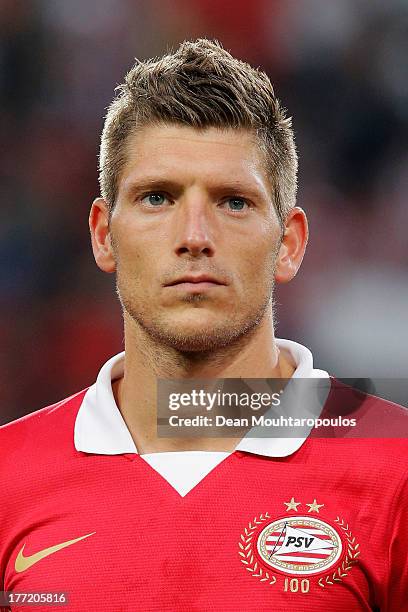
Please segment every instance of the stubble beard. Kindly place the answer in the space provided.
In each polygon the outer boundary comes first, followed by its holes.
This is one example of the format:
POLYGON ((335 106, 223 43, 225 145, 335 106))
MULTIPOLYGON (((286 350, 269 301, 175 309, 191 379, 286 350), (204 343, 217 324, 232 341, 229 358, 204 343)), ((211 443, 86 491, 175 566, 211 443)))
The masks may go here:
MULTIPOLYGON (((147 307, 141 307, 140 301, 120 290, 120 279, 118 274, 117 285, 117 293, 122 306, 123 312, 127 314, 146 339, 167 349, 172 349, 187 356, 198 358, 202 356, 229 348, 238 350, 250 340, 265 317, 269 316, 274 320, 274 306, 273 291, 274 287, 273 276, 271 278, 270 284, 262 300, 255 304, 249 301, 245 303, 245 313, 240 318, 235 311, 233 316, 227 316, 223 315, 219 325, 213 325, 198 329, 177 329, 163 316, 153 316, 147 307)), ((185 296, 183 301, 190 303, 192 308, 201 308, 203 303, 209 298, 203 294, 185 296)))

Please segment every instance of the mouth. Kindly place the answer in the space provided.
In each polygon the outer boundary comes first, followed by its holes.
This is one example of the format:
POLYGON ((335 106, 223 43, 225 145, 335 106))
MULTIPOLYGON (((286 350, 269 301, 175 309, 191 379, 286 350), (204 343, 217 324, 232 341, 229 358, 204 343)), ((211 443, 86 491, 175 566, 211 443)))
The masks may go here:
POLYGON ((177 287, 183 290, 195 293, 205 291, 217 287, 226 286, 226 283, 216 278, 209 275, 203 274, 198 275, 187 275, 173 281, 165 285, 167 287, 177 287))

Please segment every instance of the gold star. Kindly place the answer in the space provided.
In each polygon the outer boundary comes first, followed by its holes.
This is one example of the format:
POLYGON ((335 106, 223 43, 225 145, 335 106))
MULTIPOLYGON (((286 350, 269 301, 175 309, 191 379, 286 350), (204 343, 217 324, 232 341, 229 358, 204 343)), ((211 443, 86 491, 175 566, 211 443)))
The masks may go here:
POLYGON ((309 510, 308 511, 309 513, 314 511, 318 513, 319 513, 319 508, 323 507, 325 505, 323 504, 317 504, 317 502, 315 498, 313 502, 314 503, 308 504, 305 505, 309 506, 309 510))
POLYGON ((297 506, 301 504, 301 502, 295 502, 294 497, 292 497, 290 501, 291 502, 284 502, 285 505, 287 505, 287 507, 286 511, 293 510, 297 511, 297 506))

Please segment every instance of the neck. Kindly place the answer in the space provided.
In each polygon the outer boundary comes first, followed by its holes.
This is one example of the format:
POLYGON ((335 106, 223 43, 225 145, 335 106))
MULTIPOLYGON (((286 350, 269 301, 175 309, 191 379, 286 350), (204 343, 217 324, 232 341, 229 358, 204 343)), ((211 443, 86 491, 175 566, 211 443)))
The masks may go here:
POLYGON ((157 406, 156 387, 158 378, 182 379, 187 378, 290 378, 295 368, 279 352, 274 335, 272 315, 265 317, 259 325, 251 332, 230 345, 214 351, 182 353, 170 347, 160 344, 149 336, 144 330, 125 315, 125 356, 124 377, 112 384, 116 401, 140 454, 158 452, 189 450, 207 450, 232 451, 238 443, 240 438, 158 438, 156 429, 157 406))

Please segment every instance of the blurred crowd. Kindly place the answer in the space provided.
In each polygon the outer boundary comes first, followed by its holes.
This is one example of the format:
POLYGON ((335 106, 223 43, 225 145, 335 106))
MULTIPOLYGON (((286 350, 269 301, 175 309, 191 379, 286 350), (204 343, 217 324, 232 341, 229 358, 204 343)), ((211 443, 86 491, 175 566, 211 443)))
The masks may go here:
MULTIPOLYGON (((122 320, 112 278, 96 269, 90 249, 86 217, 91 201, 97 194, 97 152, 103 117, 116 87, 135 59, 157 56, 185 39, 203 36, 219 39, 233 54, 267 71, 282 102, 293 118, 300 159, 299 202, 310 218, 310 244, 298 279, 277 290, 278 316, 277 335, 302 342, 313 350, 317 366, 344 377, 408 378, 408 219, 406 199, 408 170, 407 139, 408 111, 408 3, 404 0, 276 0, 0 0, 0 112, 1 146, 0 303, 0 424, 54 402, 91 384, 104 360, 122 349, 122 320)), ((403 402, 400 390, 391 398, 403 402)))

